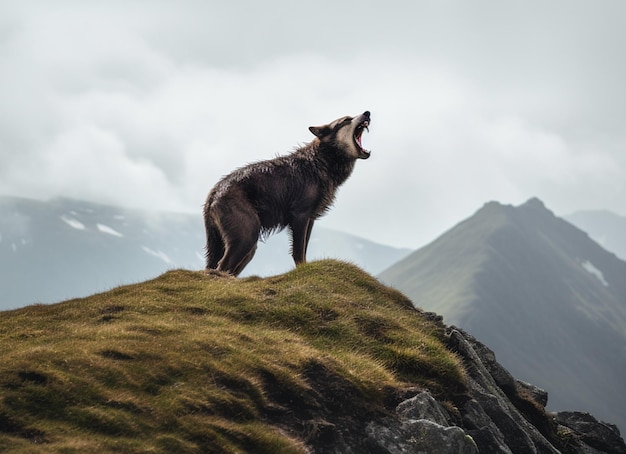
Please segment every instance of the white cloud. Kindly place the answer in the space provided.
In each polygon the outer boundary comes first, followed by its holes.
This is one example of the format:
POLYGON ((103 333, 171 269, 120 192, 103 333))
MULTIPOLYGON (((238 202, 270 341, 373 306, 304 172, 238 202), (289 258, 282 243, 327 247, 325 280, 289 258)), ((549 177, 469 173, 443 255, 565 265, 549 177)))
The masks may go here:
POLYGON ((398 246, 421 246, 492 199, 516 204, 536 195, 558 214, 585 208, 608 208, 624 215, 618 201, 626 199, 626 135, 620 126, 626 119, 621 86, 624 64, 617 56, 623 45, 623 29, 610 11, 574 2, 567 9, 537 5, 488 8, 481 2, 471 8, 422 2, 392 6, 341 4, 329 22, 345 28, 327 28, 328 33, 311 35, 307 31, 326 16, 320 8, 303 12, 291 3, 275 2, 286 14, 255 21, 262 12, 251 3, 242 15, 238 8, 188 1, 175 8, 165 2, 98 5, 68 2, 53 8, 42 2, 21 6, 3 17, 6 32, 0 40, 0 192, 43 198, 60 195, 126 205, 199 212, 206 193, 222 175, 245 163, 285 153, 312 138, 306 127, 369 109, 373 117, 371 132, 363 141, 373 152, 371 160, 360 162, 338 195, 336 206, 320 223, 398 246), (585 26, 583 34, 576 20, 585 26))

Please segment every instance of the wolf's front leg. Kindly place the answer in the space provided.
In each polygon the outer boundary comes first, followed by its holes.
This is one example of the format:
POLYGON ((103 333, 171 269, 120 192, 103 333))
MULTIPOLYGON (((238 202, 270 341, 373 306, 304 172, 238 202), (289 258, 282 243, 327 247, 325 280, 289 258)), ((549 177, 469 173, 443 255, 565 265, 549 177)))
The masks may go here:
POLYGON ((300 218, 295 218, 290 225, 292 243, 291 246, 291 250, 293 259, 296 265, 306 262, 306 251, 312 228, 313 220, 307 217, 302 217, 300 218))

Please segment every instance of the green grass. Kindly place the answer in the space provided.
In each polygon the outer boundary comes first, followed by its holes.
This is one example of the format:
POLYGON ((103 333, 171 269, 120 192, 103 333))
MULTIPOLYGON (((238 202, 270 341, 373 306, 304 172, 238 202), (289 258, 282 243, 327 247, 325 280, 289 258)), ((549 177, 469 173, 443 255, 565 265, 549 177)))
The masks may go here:
POLYGON ((326 387, 347 386, 373 408, 383 410, 389 390, 422 386, 443 397, 464 390, 465 373, 458 358, 443 345, 441 328, 426 319, 405 297, 352 265, 326 260, 307 264, 277 277, 241 279, 176 269, 148 282, 118 288, 86 298, 50 305, 36 305, 0 314, 0 452, 187 452, 254 453, 306 452, 298 434, 281 424, 282 415, 309 414, 320 405, 326 387))

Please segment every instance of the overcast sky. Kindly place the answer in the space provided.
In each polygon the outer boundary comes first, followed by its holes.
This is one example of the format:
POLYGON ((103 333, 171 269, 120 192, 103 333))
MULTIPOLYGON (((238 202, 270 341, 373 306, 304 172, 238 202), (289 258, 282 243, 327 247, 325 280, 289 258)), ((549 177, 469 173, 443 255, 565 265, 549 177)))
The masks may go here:
POLYGON ((622 0, 551 0, 514 2, 505 0, 306 1, 28 1, 0 0, 0 194, 46 199, 57 195, 126 206, 199 213, 209 189, 221 176, 246 163, 283 154, 314 138, 306 128, 369 109, 372 113, 371 131, 362 140, 373 156, 358 163, 352 176, 341 188, 334 208, 318 223, 386 244, 417 249, 492 200, 517 205, 536 195, 559 216, 583 209, 607 209, 626 216, 626 3, 622 0))

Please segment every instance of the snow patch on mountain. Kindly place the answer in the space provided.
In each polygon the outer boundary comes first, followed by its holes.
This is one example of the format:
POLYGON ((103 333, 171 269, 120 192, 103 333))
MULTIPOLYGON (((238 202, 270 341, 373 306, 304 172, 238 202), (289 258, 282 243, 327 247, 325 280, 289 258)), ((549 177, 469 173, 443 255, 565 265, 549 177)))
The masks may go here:
POLYGON ((108 226, 103 224, 98 223, 97 226, 98 230, 103 233, 118 237, 123 237, 124 235, 123 234, 108 226))
POLYGON ((162 251, 156 251, 149 248, 145 246, 142 246, 142 249, 147 253, 162 260, 166 263, 168 264, 172 264, 173 263, 171 259, 169 258, 167 254, 162 251))
POLYGON ((602 272, 597 268, 588 260, 585 261, 581 263, 581 265, 586 271, 593 275, 600 280, 600 282, 606 287, 610 286, 609 285, 607 281, 606 281, 602 272))
POLYGON ((71 227, 78 230, 85 230, 85 225, 81 222, 74 218, 72 218, 64 215, 60 217, 63 221, 71 227))

